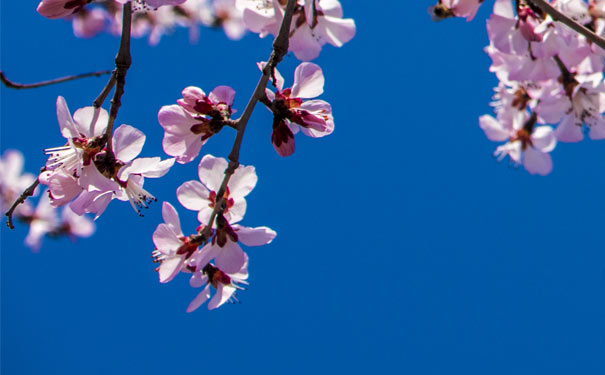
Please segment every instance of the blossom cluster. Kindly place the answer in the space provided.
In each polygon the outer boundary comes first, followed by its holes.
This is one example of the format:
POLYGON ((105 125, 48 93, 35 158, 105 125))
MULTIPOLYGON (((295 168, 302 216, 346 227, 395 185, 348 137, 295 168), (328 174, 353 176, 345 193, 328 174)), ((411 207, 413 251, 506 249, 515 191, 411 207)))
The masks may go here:
MULTIPOLYGON (((24 243, 33 250, 38 251, 41 246, 42 238, 46 235, 53 237, 67 237, 74 241, 76 237, 90 237, 95 230, 95 225, 88 217, 76 215, 69 207, 64 207, 60 216, 55 207, 51 206, 48 194, 44 192, 35 208, 27 201, 15 207, 14 216, 19 220, 28 224, 30 228, 24 243)), ((8 211, 19 195, 35 181, 35 175, 23 172, 24 158, 20 152, 15 150, 6 150, 0 159, 0 209, 4 212, 8 211)))
POLYGON ((183 235, 177 210, 168 202, 163 203, 162 212, 164 223, 159 224, 153 235, 153 239, 156 249, 153 254, 155 261, 160 263, 158 269, 160 282, 165 283, 170 281, 180 272, 191 274, 190 285, 195 288, 204 287, 187 308, 188 313, 193 311, 210 298, 211 286, 217 291, 208 304, 208 309, 214 309, 229 301, 238 301, 235 295, 236 289, 243 289, 242 284, 247 284, 248 272, 248 255, 242 250, 240 243, 249 246, 258 246, 270 243, 277 234, 268 227, 246 227, 238 224, 243 218, 246 211, 246 197, 256 185, 257 177, 254 167, 240 165, 234 172, 222 196, 223 208, 214 221, 211 214, 219 201, 217 194, 220 190, 223 172, 228 167, 226 159, 205 155, 200 162, 198 169, 199 181, 186 181, 177 190, 177 198, 185 208, 198 212, 199 225, 195 233, 187 236, 183 235), (205 240, 201 234, 210 226, 210 235, 205 240))
MULTIPOLYGON (((79 108, 72 115, 64 98, 59 96, 55 103, 60 132, 65 141, 44 151, 48 158, 36 181, 34 175, 22 174, 23 158, 18 152, 8 151, 0 161, 0 203, 6 212, 23 192, 40 184, 47 186, 35 210, 27 203, 16 205, 13 214, 31 226, 26 243, 37 251, 42 236, 88 237, 94 230, 94 224, 85 214, 99 218, 113 199, 128 201, 139 215, 157 198, 143 187, 145 178, 162 178, 175 164, 190 163, 197 158, 204 144, 226 127, 238 131, 234 151, 249 119, 233 119, 235 90, 222 84, 208 93, 195 86, 186 87, 175 104, 162 106, 158 113, 158 121, 164 132, 163 151, 172 158, 140 157, 146 138, 143 132, 129 125, 113 126, 119 108, 112 99, 111 116, 101 105, 79 108), (61 219, 57 213, 57 207, 64 207, 61 219)), ((247 210, 246 197, 258 183, 255 168, 205 154, 198 165, 198 180, 186 181, 176 189, 176 196, 182 206, 197 213, 198 224, 193 232, 184 236, 176 208, 166 201, 162 205, 163 223, 159 224, 152 237, 155 248, 153 255, 161 283, 169 282, 180 273, 191 274, 191 286, 202 289, 186 310, 193 311, 209 299, 208 308, 213 309, 227 302, 238 301, 235 292, 247 284, 249 259, 242 247, 258 246, 270 243, 277 234, 269 227, 247 227, 240 224, 247 210)), ((286 16, 286 0, 42 0, 37 9, 40 14, 51 19, 64 18, 72 20, 76 36, 90 37, 105 29, 122 32, 122 5, 128 4, 135 13, 125 12, 126 22, 131 18, 131 36, 150 35, 150 43, 156 44, 161 36, 176 25, 187 26, 196 34, 198 24, 223 27, 230 38, 237 39, 247 30, 266 36, 277 35, 286 16)), ((268 76, 275 90, 262 86, 249 101, 263 103, 274 115, 269 140, 279 155, 288 156, 295 151, 294 134, 300 132, 315 139, 331 134, 335 127, 329 102, 316 98, 322 94, 325 80, 322 69, 316 64, 304 61, 295 69, 292 86, 285 88, 285 80, 276 68, 276 62, 257 62, 266 86, 268 76)), ((289 49, 302 61, 317 57, 325 43, 340 47, 355 35, 355 22, 351 19, 342 19, 342 9, 338 0, 299 0, 290 3, 291 21, 289 49)), ((116 59, 116 72, 103 91, 110 91, 114 82, 124 78, 125 70, 117 71, 121 51, 116 59)), ((124 89, 117 82, 114 96, 118 103, 124 89)))
MULTIPOLYGON (((553 165, 550 153, 558 142, 578 142, 583 140, 585 132, 593 140, 605 139, 605 84, 603 80, 603 50, 569 27, 555 20, 530 1, 496 0, 492 14, 486 23, 490 44, 485 50, 492 59, 490 71, 494 72, 500 81, 494 97, 495 116, 485 115, 480 117, 479 124, 490 140, 505 143, 496 149, 495 156, 501 159, 508 156, 514 164, 521 164, 532 174, 546 175, 552 171, 553 165)), ((605 0, 559 0, 552 2, 553 6, 579 24, 599 35, 605 35, 605 0)), ((472 18, 481 2, 479 1, 442 1, 431 11, 435 14, 472 18)))
POLYGON ((144 177, 159 178, 166 174, 175 162, 174 158, 161 160, 160 157, 146 158, 137 158, 145 142, 145 135, 139 130, 129 125, 124 124, 117 128, 112 136, 111 142, 113 148, 108 148, 108 137, 106 130, 109 120, 107 111, 102 108, 86 107, 78 109, 72 117, 63 97, 57 97, 57 116, 62 136, 66 139, 66 145, 46 149, 45 153, 49 156, 44 170, 38 178, 41 184, 47 185, 51 205, 56 208, 67 204, 76 214, 93 213, 98 217, 103 213, 111 200, 116 199, 129 202, 138 214, 142 216, 141 208, 147 208, 149 203, 157 199, 143 188, 144 177))
MULTIPOLYGON (((164 34, 170 33, 177 26, 189 28, 191 42, 197 41, 200 25, 208 27, 222 27, 228 38, 235 40, 241 39, 247 30, 258 34, 262 37, 270 34, 276 36, 283 19, 286 1, 274 0, 133 0, 135 13, 132 23, 132 35, 137 38, 149 34, 149 44, 156 45, 164 34)), ((341 4, 335 0, 298 0, 291 27, 290 50, 300 59, 306 61, 316 58, 326 43, 339 47, 353 38, 356 30, 353 19, 344 19, 341 4)), ((87 38, 92 37, 105 30, 119 35, 122 21, 122 4, 131 0, 104 0, 92 2, 85 0, 41 0, 37 9, 40 14, 50 19, 63 18, 72 20, 74 34, 79 37, 87 38)))

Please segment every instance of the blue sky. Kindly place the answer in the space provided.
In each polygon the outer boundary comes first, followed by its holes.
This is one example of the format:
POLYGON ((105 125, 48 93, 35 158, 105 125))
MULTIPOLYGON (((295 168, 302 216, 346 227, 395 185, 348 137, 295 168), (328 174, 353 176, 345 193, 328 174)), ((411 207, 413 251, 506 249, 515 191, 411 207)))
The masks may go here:
MULTIPOLYGON (((156 203, 142 220, 126 203, 113 202, 99 220, 95 237, 75 242, 47 239, 38 255, 21 245, 28 228, 1 229, 2 374, 212 373, 291 374, 327 373, 486 374, 602 374, 605 370, 605 254, 602 237, 605 220, 605 155, 602 142, 560 143, 553 153, 554 172, 546 177, 532 176, 492 157, 496 144, 486 139, 476 119, 491 110, 488 105, 497 79, 488 72, 490 61, 481 49, 488 43, 484 24, 492 3, 486 3, 472 23, 454 19, 432 24, 426 10, 430 1, 369 3, 343 0, 345 16, 357 20, 357 36, 342 48, 325 47, 317 61, 327 78, 323 98, 333 105, 336 129, 331 136, 317 140, 298 135, 295 155, 280 159, 270 144, 271 113, 257 106, 244 139, 240 162, 256 166, 259 182, 249 197, 244 225, 273 227, 279 235, 271 245, 250 249, 250 288, 239 295, 242 304, 185 314, 185 307, 197 293, 183 276, 168 284, 159 284, 150 257, 153 246, 150 235, 161 220, 161 203, 156 203)), ((250 34, 238 43, 229 40, 219 31, 201 29, 201 44, 191 45, 183 28, 151 48, 144 39, 132 42, 133 61, 117 123, 134 125, 148 135, 143 156, 163 155, 157 112, 162 105, 174 103, 185 86, 196 85, 207 91, 224 83, 236 88, 235 108, 242 110, 259 77, 255 62, 268 59, 271 41, 250 34)), ((119 40, 106 34, 90 40, 75 39, 68 22, 46 20, 35 12, 36 1, 1 2, 1 68, 14 81, 27 82, 112 67, 119 40)), ((63 95, 72 111, 91 103, 105 83, 105 78, 95 78, 29 91, 1 90, 1 149, 18 148, 26 154, 26 168, 33 173, 45 162, 42 149, 62 143, 55 115, 55 97, 63 95)), ((176 204, 185 232, 196 228, 195 214, 177 205, 175 190, 184 181, 196 179, 197 162, 176 166, 161 180, 149 180, 144 186, 161 200, 176 204)), ((227 156, 235 134, 226 129, 201 149, 216 156, 227 156)), ((290 54, 279 68, 289 84, 298 61, 290 54)))

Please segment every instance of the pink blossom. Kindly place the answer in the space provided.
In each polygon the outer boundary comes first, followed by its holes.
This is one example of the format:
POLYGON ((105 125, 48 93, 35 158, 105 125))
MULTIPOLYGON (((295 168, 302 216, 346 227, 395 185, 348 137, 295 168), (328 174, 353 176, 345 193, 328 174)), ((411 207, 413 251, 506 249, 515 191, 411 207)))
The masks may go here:
MULTIPOLYGON (((302 62, 296 69, 294 73, 294 83, 291 88, 283 89, 284 79, 275 68, 274 72, 275 80, 274 84, 278 90, 274 93, 270 89, 266 89, 267 104, 274 114, 273 130, 271 140, 274 147, 280 156, 290 156, 295 150, 294 134, 301 130, 305 135, 316 138, 331 134, 335 128, 330 104, 322 100, 309 100, 303 101, 303 99, 316 97, 323 93, 324 77, 321 68, 314 63, 302 62)), ((265 62, 258 64, 261 69, 265 66, 265 62)))
MULTIPOLYGON (((35 175, 28 173, 23 173, 24 159, 22 153, 16 150, 6 150, 0 158, 0 209, 3 213, 6 212, 23 191, 29 187, 35 180, 35 175)), ((21 213, 27 213, 32 210, 27 201, 25 203, 17 206, 15 214, 19 215, 21 213)))
MULTIPOLYGON (((301 0, 295 9, 290 30, 290 49, 298 59, 305 61, 312 60, 318 56, 323 45, 328 44, 339 47, 353 38, 356 31, 354 19, 343 19, 342 8, 338 0, 301 0)), ((277 35, 284 13, 284 6, 277 0, 270 1, 262 0, 238 0, 235 6, 243 10, 243 19, 247 28, 263 37, 269 34, 277 35)))
POLYGON ((523 164, 526 170, 532 174, 546 175, 550 173, 552 169, 552 160, 549 154, 556 146, 556 139, 552 128, 545 126, 534 127, 537 117, 534 113, 530 118, 526 112, 518 112, 509 116, 508 112, 500 116, 497 120, 491 116, 485 115, 480 117, 479 123, 488 138, 493 141, 509 141, 498 147, 494 154, 501 161, 507 154, 515 164, 523 164))
POLYGON ((276 232, 267 227, 256 227, 254 228, 241 226, 237 224, 231 225, 225 221, 218 220, 218 224, 214 235, 211 242, 198 251, 191 259, 191 264, 197 269, 203 268, 208 263, 214 259, 216 266, 228 273, 233 273, 238 271, 244 264, 247 259, 246 255, 239 244, 240 242, 247 246, 261 246, 271 243, 276 236, 276 232))
POLYGON ((25 244, 35 252, 39 251, 43 237, 57 228, 59 220, 55 209, 51 206, 48 198, 48 194, 44 193, 41 197, 36 208, 28 219, 30 227, 28 234, 25 239, 25 244))
MULTIPOLYGON (((180 203, 189 210, 198 211, 198 220, 204 224, 209 224, 210 217, 214 209, 217 199, 217 193, 223 180, 224 172, 228 165, 227 161, 223 158, 217 158, 211 155, 205 155, 200 162, 198 169, 198 173, 201 183, 197 181, 189 181, 182 184, 177 190, 177 197, 180 203)), ((245 198, 255 186, 257 182, 257 178, 254 166, 246 166, 240 165, 235 171, 230 179, 223 197, 223 201, 225 205, 223 213, 226 220, 231 223, 236 223, 242 219, 246 210, 246 202, 245 198)))
POLYGON ((176 101, 178 105, 163 106, 158 113, 158 121, 164 129, 163 147, 166 154, 176 157, 177 162, 182 164, 190 162, 198 155, 203 144, 213 135, 219 132, 234 112, 231 107, 235 93, 233 89, 227 86, 218 86, 207 97, 204 91, 197 87, 189 86, 182 91, 183 98, 176 101))
POLYGON ((240 284, 249 284, 245 281, 248 277, 248 260, 246 255, 243 266, 236 272, 232 273, 226 272, 215 266, 209 263, 199 270, 194 273, 190 281, 192 287, 200 287, 205 286, 203 290, 199 293, 189 305, 186 312, 193 312, 209 299, 208 308, 210 310, 215 309, 227 302, 238 301, 235 295, 236 291, 245 289, 240 284), (210 300, 210 295, 211 287, 216 290, 214 295, 210 300))
POLYGON ((214 0, 211 7, 212 11, 202 12, 201 22, 207 26, 214 27, 222 27, 228 38, 234 40, 238 40, 242 38, 246 30, 246 27, 243 21, 243 9, 236 6, 237 0, 214 0))
POLYGON ((102 213, 113 198, 129 202, 135 211, 142 217, 141 208, 147 208, 150 203, 156 200, 154 196, 144 189, 143 185, 145 177, 158 178, 166 174, 174 163, 174 158, 162 160, 158 157, 148 158, 136 158, 141 151, 145 141, 145 135, 140 131, 128 125, 122 125, 115 130, 112 138, 114 158, 108 158, 105 151, 97 155, 95 162, 88 168, 83 168, 78 184, 85 189, 69 206, 78 214, 86 213, 95 213, 97 217, 102 213))
POLYGON ((169 202, 163 202, 162 213, 164 223, 159 224, 153 234, 153 239, 156 249, 153 254, 156 262, 161 262, 158 269, 160 282, 165 283, 171 281, 183 268, 188 260, 196 251, 200 243, 196 238, 198 236, 184 236, 182 232, 178 214, 174 207, 169 202))

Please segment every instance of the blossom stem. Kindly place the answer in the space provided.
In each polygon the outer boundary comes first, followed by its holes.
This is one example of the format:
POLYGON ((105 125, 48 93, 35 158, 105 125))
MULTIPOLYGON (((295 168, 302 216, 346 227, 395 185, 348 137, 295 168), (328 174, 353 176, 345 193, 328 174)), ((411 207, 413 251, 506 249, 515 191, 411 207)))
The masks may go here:
POLYGON ((589 29, 575 21, 552 6, 548 1, 542 0, 527 0, 531 3, 538 7, 551 16, 554 20, 559 21, 575 31, 582 35, 595 44, 605 50, 605 39, 602 38, 589 29))
POLYGON ((102 75, 108 74, 112 71, 108 70, 99 71, 86 73, 68 76, 58 78, 30 84, 23 84, 14 82, 10 80, 5 76, 4 72, 0 71, 0 80, 6 87, 14 89, 28 89, 42 87, 78 79, 83 78, 94 76, 98 77, 102 75))
MULTIPOLYGON (((37 178, 28 188, 24 190, 22 194, 17 198, 10 208, 5 214, 7 217, 7 225, 10 229, 14 229, 13 220, 13 215, 15 210, 19 205, 24 203, 27 198, 33 196, 34 192, 36 188, 40 183, 37 178)), ((46 167, 42 167, 39 173, 43 173, 46 169, 46 167)))
POLYGON ((256 104, 265 96, 265 91, 268 81, 274 74, 274 70, 288 52, 289 44, 289 32, 293 15, 296 5, 296 0, 288 0, 282 22, 278 33, 273 43, 273 48, 269 59, 262 71, 262 74, 251 97, 250 98, 241 116, 237 121, 237 134, 231 151, 228 157, 229 163, 222 182, 217 194, 217 200, 208 224, 203 230, 201 234, 203 242, 208 240, 212 232, 212 224, 219 214, 221 216, 225 208, 223 199, 229 180, 239 165, 239 156, 244 134, 250 117, 256 104))
MULTIPOLYGON (((115 84, 116 86, 110 107, 108 124, 106 129, 107 155, 111 158, 113 158, 112 140, 113 126, 121 104, 121 98, 124 92, 125 80, 127 72, 131 64, 130 44, 131 34, 132 7, 131 2, 127 2, 123 7, 122 31, 121 38, 120 47, 115 59, 115 66, 112 76, 115 76, 115 84)), ((110 83, 113 81, 110 78, 110 83)), ((103 91, 100 96, 104 93, 103 91)))

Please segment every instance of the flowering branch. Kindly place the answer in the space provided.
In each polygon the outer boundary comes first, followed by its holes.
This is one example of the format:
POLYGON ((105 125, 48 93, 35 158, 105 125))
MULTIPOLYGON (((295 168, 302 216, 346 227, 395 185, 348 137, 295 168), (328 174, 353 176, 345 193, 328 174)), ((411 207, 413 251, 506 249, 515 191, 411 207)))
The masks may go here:
POLYGON ((555 8, 547 1, 543 0, 528 0, 533 4, 551 16, 555 20, 561 22, 567 26, 585 37, 589 40, 603 49, 605 49, 605 40, 584 26, 578 23, 555 8))
MULTIPOLYGON (((7 216, 7 225, 10 229, 14 229, 12 218, 13 214, 15 210, 19 205, 24 203, 27 198, 33 196, 35 190, 40 183, 38 179, 34 179, 36 180, 26 189, 23 192, 12 205, 8 211, 4 214, 7 216)), ((40 169, 40 174, 46 170, 46 166, 40 169)))
POLYGON ((284 16, 278 34, 273 43, 273 48, 269 60, 262 70, 262 74, 252 95, 241 116, 237 121, 237 134, 231 151, 228 157, 229 161, 228 167, 225 171, 225 175, 217 194, 217 201, 207 226, 202 230, 200 241, 205 243, 210 237, 212 230, 212 224, 216 218, 221 218, 225 208, 224 196, 229 180, 239 165, 239 155, 243 139, 247 124, 257 102, 265 97, 265 91, 268 81, 274 74, 274 70, 288 52, 289 44, 289 32, 292 18, 296 5, 296 0, 288 0, 284 16))
MULTIPOLYGON (((122 30, 120 47, 115 60, 116 67, 113 72, 112 77, 105 88, 112 86, 115 81, 116 86, 109 113, 109 118, 106 130, 107 156, 113 157, 112 139, 113 125, 121 105, 121 98, 124 92, 125 80, 126 75, 131 63, 130 46, 131 30, 132 10, 131 3, 127 2, 123 6, 122 30)), ((102 92, 95 102, 95 107, 97 107, 97 100, 101 99, 104 100, 103 94, 107 95, 110 89, 102 92)))
POLYGON ((83 78, 94 76, 98 77, 102 75, 108 74, 112 71, 108 70, 99 71, 86 73, 75 75, 68 76, 40 82, 36 83, 28 84, 15 83, 10 80, 5 76, 4 72, 0 71, 0 80, 6 87, 14 89, 28 89, 42 87, 78 79, 83 78))

